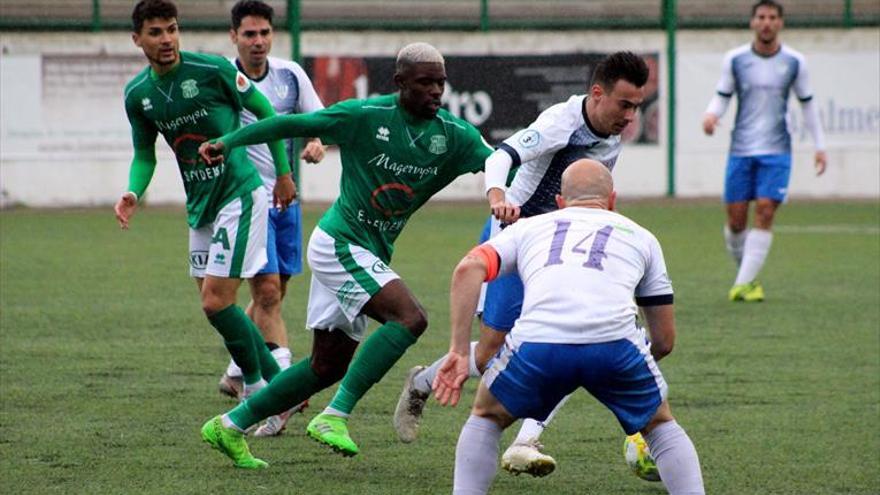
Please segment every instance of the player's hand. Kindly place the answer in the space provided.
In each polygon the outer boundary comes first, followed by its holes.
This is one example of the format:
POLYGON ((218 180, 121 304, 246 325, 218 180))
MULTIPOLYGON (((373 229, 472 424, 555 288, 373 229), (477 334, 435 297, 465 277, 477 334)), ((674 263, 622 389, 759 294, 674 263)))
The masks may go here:
POLYGON ((821 176, 825 172, 827 164, 827 155, 825 151, 816 151, 815 156, 815 167, 817 176, 821 176))
POLYGON ((276 182, 273 191, 273 205, 280 210, 284 211, 296 197, 297 192, 296 187, 289 173, 276 177, 276 182))
POLYGON ((492 215, 496 218, 503 224, 510 224, 515 222, 518 220, 520 213, 520 207, 504 201, 489 204, 492 215))
POLYGON ((462 385, 468 377, 469 365, 469 356, 466 354, 459 354, 451 351, 447 356, 445 361, 438 371, 433 382, 432 387, 437 401, 444 406, 448 405, 455 406, 459 401, 461 394, 462 385))
POLYGON ((129 219, 133 216, 137 206, 137 200, 133 192, 125 192, 120 198, 114 206, 114 210, 116 218, 121 229, 129 229, 129 219))
POLYGON ((205 163, 213 165, 221 163, 224 159, 225 146, 223 142, 216 139, 214 142, 206 141, 201 144, 198 151, 200 156, 205 163))
POLYGON ((318 163, 325 157, 325 148, 319 138, 315 138, 308 141, 305 146, 300 156, 301 159, 308 163, 318 163))
POLYGON ((708 113, 704 115, 702 124, 703 130, 706 135, 712 136, 718 124, 718 117, 712 113, 708 113))

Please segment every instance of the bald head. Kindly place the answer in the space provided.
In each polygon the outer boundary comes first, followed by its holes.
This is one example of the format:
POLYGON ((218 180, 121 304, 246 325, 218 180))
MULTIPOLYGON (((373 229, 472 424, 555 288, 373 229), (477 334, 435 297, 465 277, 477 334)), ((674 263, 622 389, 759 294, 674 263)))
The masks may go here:
POLYGON ((613 207, 614 184, 610 171, 600 162, 588 159, 582 159, 576 161, 567 167, 562 176, 561 191, 560 195, 566 206, 585 206, 594 205, 609 209, 613 207))

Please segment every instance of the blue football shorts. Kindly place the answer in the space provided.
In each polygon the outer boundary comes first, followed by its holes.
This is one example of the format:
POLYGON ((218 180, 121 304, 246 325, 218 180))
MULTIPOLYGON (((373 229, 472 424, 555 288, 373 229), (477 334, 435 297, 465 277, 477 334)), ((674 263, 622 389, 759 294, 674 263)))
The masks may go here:
MULTIPOLYGON (((482 320, 484 324, 497 331, 504 332, 509 332, 521 314, 524 290, 520 277, 517 273, 510 273, 499 277, 485 285, 485 292, 482 303, 482 320)), ((500 230, 498 222, 490 215, 483 229, 480 242, 484 242, 500 230)))
POLYGON ((650 352, 644 337, 634 337, 605 343, 589 344, 512 343, 510 338, 483 377, 483 382, 499 402, 516 418, 532 418, 543 421, 563 398, 581 386, 613 412, 626 434, 633 434, 643 428, 655 414, 667 394, 668 387, 650 352))
POLYGON ((791 169, 791 154, 775 154, 773 155, 739 156, 729 156, 726 170, 724 200, 729 203, 749 201, 759 198, 768 198, 782 203, 787 195, 791 169))
POLYGON ((267 253, 267 263, 258 273, 258 275, 269 274, 296 275, 302 273, 302 247, 301 214, 300 202, 293 203, 283 212, 274 207, 270 207, 268 224, 266 249, 267 253))

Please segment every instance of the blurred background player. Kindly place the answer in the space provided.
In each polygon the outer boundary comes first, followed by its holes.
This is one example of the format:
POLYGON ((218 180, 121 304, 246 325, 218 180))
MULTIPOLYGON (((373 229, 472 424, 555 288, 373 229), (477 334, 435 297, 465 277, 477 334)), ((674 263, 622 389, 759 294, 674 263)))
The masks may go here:
MULTIPOLYGON (((272 104, 276 114, 307 113, 324 108, 304 70, 296 62, 270 57, 273 39, 273 7, 259 0, 241 0, 232 7, 230 36, 239 56, 230 59, 272 104)), ((299 201, 295 200, 285 209, 268 208, 267 263, 250 281, 252 300, 245 311, 259 328, 266 342, 281 369, 289 367, 292 357, 288 344, 287 330, 282 315, 282 305, 289 278, 302 272, 302 249, 301 210, 299 201)), ((247 147, 248 156, 259 172, 269 198, 275 183, 275 174, 271 153, 266 144, 247 147)), ((220 392, 239 399, 242 386, 241 369, 231 360, 219 383, 220 392)), ((254 432, 256 436, 280 435, 289 412, 271 418, 254 432)), ((317 163, 323 159, 324 147, 319 139, 311 138, 299 157, 309 163, 317 163)), ((245 109, 241 115, 242 124, 247 125, 257 120, 253 114, 245 109)), ((295 152, 293 140, 286 140, 285 145, 289 157, 295 152)))
POLYGON ((783 27, 783 6, 772 0, 763 0, 753 4, 750 25, 755 34, 754 42, 728 51, 723 61, 721 78, 703 119, 703 130, 708 135, 713 135, 720 119, 724 114, 733 94, 737 94, 737 109, 726 172, 724 198, 727 214, 724 236, 727 249, 738 266, 738 273, 728 296, 731 301, 760 302, 765 297, 763 288, 756 279, 768 255, 772 241, 772 226, 776 210, 787 196, 791 165, 791 137, 788 129, 787 102, 792 88, 801 103, 805 125, 812 137, 815 148, 815 167, 817 176, 825 172, 827 159, 824 149, 824 139, 810 85, 805 56, 779 42, 778 34, 783 27), (747 231, 749 207, 752 200, 756 203, 753 229, 747 231))
POLYGON ((592 160, 578 160, 563 172, 561 194, 555 198, 560 210, 520 221, 470 252, 458 265, 453 275, 450 297, 451 349, 434 382, 438 402, 454 405, 459 401, 462 384, 470 374, 470 329, 482 282, 516 270, 529 287, 524 300, 522 314, 507 337, 505 348, 482 377, 470 416, 462 429, 456 450, 453 494, 470 495, 487 493, 497 470, 498 445, 503 430, 519 418, 545 418, 563 398, 581 386, 611 410, 628 436, 641 431, 656 461, 663 482, 671 494, 704 494, 699 458, 689 437, 673 418, 666 398, 668 388, 656 362, 673 350, 675 335, 673 293, 660 244, 650 232, 614 211, 613 177, 604 164, 592 160), (650 346, 637 322, 637 304, 643 310, 651 335, 650 346))
MULTIPOLYGON (((240 112, 245 108, 261 119, 275 114, 271 104, 229 61, 221 57, 180 51, 176 5, 167 0, 142 0, 132 10, 133 42, 142 49, 150 65, 133 78, 125 88, 125 108, 131 126, 134 151, 128 189, 115 205, 116 218, 123 229, 127 229, 131 218, 152 177, 156 165, 155 140, 160 132, 174 151, 184 185, 189 228, 190 274, 195 278, 200 291, 202 307, 208 319, 221 335, 233 359, 243 371, 244 396, 264 386, 280 371, 255 325, 236 303, 236 295, 242 279, 251 278, 266 262, 265 246, 268 203, 259 174, 242 149, 230 154, 223 164, 207 164, 199 158, 198 145, 203 141, 237 129, 240 125, 240 112)), ((273 203, 282 210, 295 198, 295 186, 291 178, 288 157, 282 142, 276 141, 269 146, 276 176, 273 203)))
POLYGON ((240 467, 261 468, 267 464, 250 454, 243 432, 267 416, 279 414, 342 379, 330 405, 308 423, 307 435, 347 457, 359 453, 359 448, 349 435, 348 420, 356 404, 393 366, 428 326, 425 309, 389 265, 396 240, 411 216, 436 193, 461 175, 479 172, 492 150, 474 126, 440 108, 446 80, 445 62, 441 54, 428 43, 412 43, 399 50, 393 79, 400 92, 362 100, 348 100, 311 114, 282 116, 243 128, 202 146, 202 157, 211 162, 236 147, 291 136, 317 136, 339 146, 342 159, 341 194, 312 232, 308 247, 308 260, 312 273, 306 326, 313 330, 312 355, 283 371, 262 393, 254 395, 234 409, 203 424, 202 437, 240 467), (368 316, 382 325, 365 338, 368 316), (361 350, 353 355, 362 339, 361 350))
MULTIPOLYGON (((486 191, 492 214, 491 235, 495 235, 505 226, 521 217, 527 217, 556 210, 555 197, 560 189, 562 173, 573 162, 582 158, 596 159, 612 171, 621 150, 620 134, 633 119, 644 97, 643 88, 648 80, 649 70, 642 58, 630 52, 616 52, 603 59, 593 71, 588 94, 572 96, 567 102, 554 105, 546 110, 529 126, 505 140, 486 162, 486 191), (510 167, 519 167, 509 190, 505 186, 510 167)), ((492 356, 496 354, 520 313, 523 299, 522 281, 515 272, 498 278, 488 285, 482 316, 480 341, 471 343, 471 377, 479 377, 492 356)), ((401 441, 410 442, 416 438, 424 405, 431 392, 433 379, 446 357, 442 357, 430 366, 413 368, 407 378, 393 420, 401 441)), ((555 460, 542 452, 538 438, 558 408, 543 422, 525 420, 517 438, 503 456, 503 468, 515 473, 526 472, 538 476, 549 474, 555 467, 555 460)))

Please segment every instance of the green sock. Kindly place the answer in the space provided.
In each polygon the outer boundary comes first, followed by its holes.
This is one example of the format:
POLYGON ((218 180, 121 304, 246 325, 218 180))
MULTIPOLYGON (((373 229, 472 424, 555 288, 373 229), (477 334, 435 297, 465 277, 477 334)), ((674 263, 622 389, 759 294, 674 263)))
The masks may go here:
POLYGON ((251 336, 253 340, 254 346, 259 360, 261 375, 267 382, 271 382, 274 377, 280 373, 280 367, 275 359, 257 327, 250 318, 246 318, 249 324, 251 336))
POLYGON ((320 385, 318 377, 311 368, 310 358, 305 358, 278 374, 271 383, 250 397, 228 413, 230 419, 235 425, 244 430, 268 417, 285 411, 307 399, 325 387, 320 385))
MULTIPOLYGON (((241 308, 233 304, 207 318, 224 339, 224 343, 235 363, 241 368, 244 381, 247 384, 257 383, 262 377, 260 364, 261 358, 254 344, 253 331, 259 332, 253 323, 247 316, 241 308)), ((261 343, 260 347, 266 351, 265 345, 261 343)))
POLYGON ((411 345, 415 343, 417 339, 407 328, 397 322, 387 322, 370 335, 361 347, 348 369, 329 407, 345 413, 350 413, 363 395, 390 370, 411 345))

